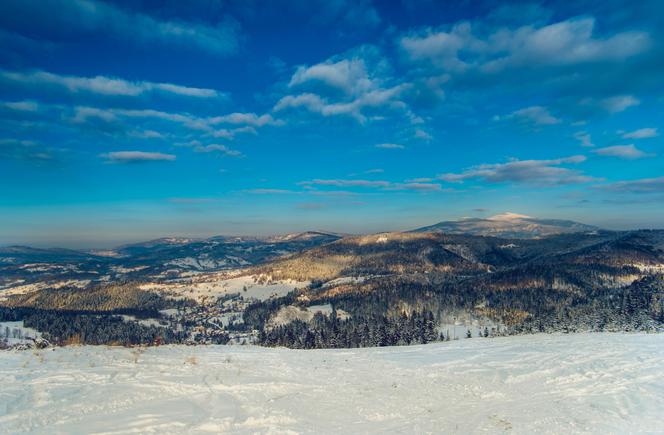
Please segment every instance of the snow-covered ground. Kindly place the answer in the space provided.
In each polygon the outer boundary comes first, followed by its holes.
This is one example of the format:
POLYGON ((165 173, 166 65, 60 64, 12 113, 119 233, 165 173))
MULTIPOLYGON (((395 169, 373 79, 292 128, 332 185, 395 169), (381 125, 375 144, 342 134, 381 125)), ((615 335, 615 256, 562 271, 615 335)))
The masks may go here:
POLYGON ((149 283, 140 285, 139 288, 143 290, 160 292, 173 297, 185 297, 197 300, 216 298, 233 294, 240 294, 245 299, 265 300, 274 297, 284 296, 294 290, 307 286, 310 282, 301 282, 289 280, 283 280, 272 282, 259 282, 255 276, 226 277, 227 274, 215 273, 183 282, 165 283, 149 283))
POLYGON ((14 321, 12 322, 0 322, 0 342, 4 342, 9 345, 13 345, 25 343, 32 343, 34 339, 43 337, 40 333, 34 329, 25 327, 22 321, 14 321))
POLYGON ((70 280, 47 281, 38 282, 34 283, 0 288, 0 300, 4 300, 11 296, 34 293, 40 290, 48 289, 49 288, 58 289, 66 287, 71 287, 84 288, 90 284, 91 280, 80 280, 72 279, 70 280))
POLYGON ((38 351, 0 352, 0 433, 9 433, 367 433, 602 433, 664 433, 664 334, 583 334, 575 335, 542 335, 464 340, 420 346, 346 350, 302 351, 226 346, 133 349, 102 347, 73 347, 38 351))
MULTIPOLYGON (((320 305, 313 305, 303 308, 293 305, 284 306, 278 310, 276 314, 271 317, 269 321, 269 326, 278 326, 285 325, 294 321, 298 320, 307 322, 311 321, 316 313, 320 313, 328 317, 332 312, 332 304, 322 304, 320 305)), ((340 309, 337 312, 337 318, 344 321, 350 317, 348 313, 340 309)))

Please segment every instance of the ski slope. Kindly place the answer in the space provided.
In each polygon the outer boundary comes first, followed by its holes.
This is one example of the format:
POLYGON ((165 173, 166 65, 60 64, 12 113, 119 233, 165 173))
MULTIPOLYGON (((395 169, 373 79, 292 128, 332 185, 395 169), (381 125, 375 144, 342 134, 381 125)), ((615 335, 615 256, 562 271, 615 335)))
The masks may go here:
POLYGON ((465 340, 418 346, 368 349, 299 351, 232 346, 146 348, 73 347, 39 351, 0 352, 0 433, 102 433, 106 434, 145 433, 460 433, 664 433, 664 334, 582 334, 574 335, 542 335, 465 340))

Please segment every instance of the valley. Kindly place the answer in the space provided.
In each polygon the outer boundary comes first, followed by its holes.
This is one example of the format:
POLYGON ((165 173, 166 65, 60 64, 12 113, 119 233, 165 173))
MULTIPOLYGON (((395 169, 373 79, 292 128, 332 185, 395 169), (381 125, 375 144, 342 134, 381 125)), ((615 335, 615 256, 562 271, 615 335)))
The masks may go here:
POLYGON ((518 227, 522 238, 510 238, 432 231, 397 232, 350 236, 313 232, 263 238, 217 237, 205 240, 165 239, 122 247, 100 255, 89 252, 11 247, 1 249, 0 321, 24 321, 26 327, 35 328, 52 344, 84 343, 95 344, 258 344, 299 348, 356 347, 414 344, 470 338, 544 332, 619 331, 658 331, 664 326, 664 231, 647 230, 615 232, 547 219, 560 227, 558 233, 543 236, 530 219, 510 214, 493 219, 509 220, 511 231, 518 227))

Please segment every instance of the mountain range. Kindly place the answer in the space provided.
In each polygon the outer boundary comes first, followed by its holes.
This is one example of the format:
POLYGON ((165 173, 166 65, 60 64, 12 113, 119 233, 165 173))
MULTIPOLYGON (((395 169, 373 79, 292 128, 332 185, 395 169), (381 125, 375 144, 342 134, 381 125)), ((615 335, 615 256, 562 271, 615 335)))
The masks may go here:
MULTIPOLYGON (((334 241, 343 238, 343 234, 315 231, 261 237, 231 236, 217 236, 205 239, 197 238, 168 237, 120 246, 114 249, 96 250, 79 250, 56 248, 36 248, 24 246, 0 247, 0 264, 58 263, 67 262, 117 263, 127 267, 146 266, 154 270, 159 262, 164 263, 173 262, 173 267, 197 270, 217 270, 262 263, 272 258, 334 241)), ((598 227, 567 220, 541 219, 509 212, 486 218, 466 218, 454 221, 445 221, 413 230, 412 232, 429 232, 525 239, 535 239, 557 234, 597 232, 598 227)))
POLYGON ((465 234, 511 238, 519 238, 524 239, 544 237, 557 234, 598 231, 598 227, 568 220, 552 219, 540 219, 524 215, 509 212, 486 218, 466 218, 454 221, 445 221, 413 230, 417 232, 440 232, 454 234, 465 234))
POLYGON ((57 342, 66 342, 82 334, 89 343, 116 341, 128 344, 154 340, 208 342, 245 341, 292 347, 347 347, 424 342, 445 336, 441 328, 494 335, 541 331, 658 329, 664 325, 664 230, 609 231, 571 221, 543 219, 508 213, 484 219, 467 219, 440 223, 410 231, 351 236, 322 232, 308 232, 266 237, 214 237, 206 239, 163 238, 102 251, 82 251, 11 246, 0 250, 0 318, 23 318, 57 342), (99 321, 88 317, 103 315, 105 328, 100 332, 99 321), (152 320, 132 320, 136 314, 152 320))

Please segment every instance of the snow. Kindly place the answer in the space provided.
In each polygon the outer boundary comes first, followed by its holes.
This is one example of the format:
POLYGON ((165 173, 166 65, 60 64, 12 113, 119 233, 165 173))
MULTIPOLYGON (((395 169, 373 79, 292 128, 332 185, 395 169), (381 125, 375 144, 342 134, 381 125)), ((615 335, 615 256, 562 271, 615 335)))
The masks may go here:
POLYGON ((664 273, 664 264, 653 264, 634 263, 630 265, 637 268, 642 272, 643 272, 651 274, 664 273))
POLYGON ((294 290, 307 286, 310 282, 301 282, 290 280, 282 280, 265 283, 256 282, 254 276, 241 276, 243 277, 232 278, 222 282, 225 289, 225 294, 241 293, 245 299, 249 299, 266 300, 273 297, 282 297, 294 290))
POLYGON ((220 260, 218 261, 202 256, 198 258, 194 257, 188 257, 176 259, 169 261, 164 264, 170 266, 185 267, 189 267, 200 270, 204 270, 211 269, 224 266, 227 264, 226 260, 220 260))
POLYGON ((22 321, 13 321, 11 322, 0 322, 0 341, 4 340, 10 345, 14 345, 24 343, 31 343, 34 338, 41 338, 41 333, 40 333, 34 329, 25 327, 22 321))
POLYGON ((488 218, 487 217, 488 220, 499 221, 508 221, 513 220, 528 219, 532 218, 531 216, 520 214, 510 212, 506 212, 504 213, 495 215, 488 218))
POLYGON ((218 259, 210 258, 208 255, 204 254, 197 257, 185 257, 172 260, 165 263, 165 265, 186 268, 191 268, 202 271, 227 267, 248 266, 250 263, 240 257, 227 255, 224 259, 218 259))
POLYGON ((159 320, 150 318, 146 319, 140 319, 135 316, 131 315, 123 315, 125 314, 121 315, 121 316, 124 322, 136 322, 141 325, 149 327, 151 326, 158 327, 162 326, 159 320))
POLYGON ((18 268, 28 272, 34 273, 43 272, 80 272, 76 264, 62 264, 40 263, 25 263, 18 268))
MULTIPOLYGON (((331 315, 333 310, 331 304, 323 304, 319 305, 312 305, 308 307, 300 307, 292 305, 284 306, 282 307, 270 318, 268 323, 270 327, 286 325, 296 320, 307 322, 311 321, 316 313, 320 313, 326 316, 331 315)), ((346 311, 339 309, 337 311, 337 318, 343 321, 351 317, 346 311)))
POLYGON ((322 287, 327 288, 334 287, 345 284, 360 284, 370 279, 387 276, 389 275, 368 275, 366 276, 356 276, 342 277, 331 280, 324 283, 322 287))
POLYGON ((101 250, 93 249, 89 251, 89 252, 94 255, 103 257, 116 258, 122 258, 125 256, 114 250, 101 250))
POLYGON ((269 319, 269 326, 281 326, 292 322, 298 320, 308 322, 313 318, 313 313, 303 308, 298 307, 291 305, 282 307, 269 319))
POLYGON ((13 281, 6 281, 2 284, 0 284, 0 290, 2 290, 8 288, 15 287, 24 283, 25 283, 25 279, 17 279, 13 281))
POLYGON ((90 284, 91 280, 77 280, 73 279, 71 280, 57 281, 47 282, 47 281, 21 285, 10 287, 6 287, 1 290, 3 290, 0 294, 0 300, 6 299, 11 296, 34 293, 40 290, 49 289, 58 289, 66 287, 70 287, 85 288, 90 284))
POLYGON ((167 347, 136 349, 105 347, 72 347, 38 351, 0 352, 0 433, 319 433, 500 433, 662 433, 661 412, 664 406, 664 334, 607 334, 543 335, 464 340, 409 347, 302 351, 245 346, 167 347))
POLYGON ((284 296, 292 291, 309 285, 309 281, 303 282, 288 280, 276 280, 272 282, 263 283, 254 275, 227 278, 228 274, 209 274, 209 275, 195 279, 174 283, 150 283, 142 284, 138 287, 143 290, 161 292, 176 298, 185 297, 201 301, 205 299, 235 294, 241 294, 244 299, 265 300, 274 297, 284 296))
POLYGON ((329 316, 332 312, 332 305, 330 304, 322 304, 318 305, 312 305, 306 308, 308 309, 306 310, 313 314, 319 313, 319 312, 327 316, 329 316))
POLYGON ((140 271, 148 268, 150 266, 142 266, 131 267, 117 266, 112 266, 111 269, 114 272, 120 274, 126 274, 140 271))
POLYGON ((179 311, 178 309, 174 308, 169 308, 171 309, 167 309, 159 310, 159 313, 167 317, 172 317, 177 315, 179 311))

